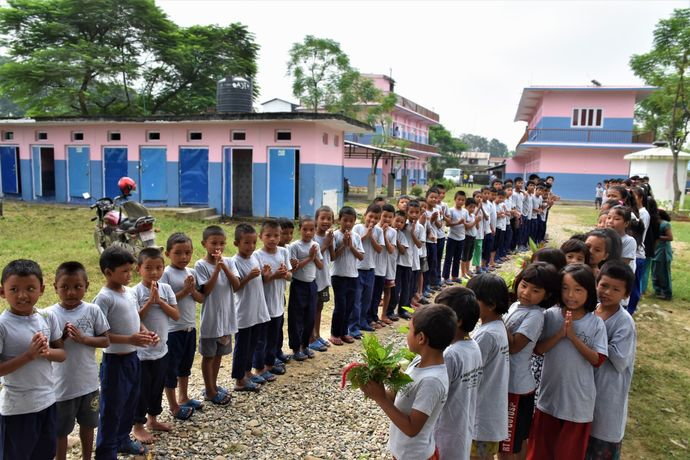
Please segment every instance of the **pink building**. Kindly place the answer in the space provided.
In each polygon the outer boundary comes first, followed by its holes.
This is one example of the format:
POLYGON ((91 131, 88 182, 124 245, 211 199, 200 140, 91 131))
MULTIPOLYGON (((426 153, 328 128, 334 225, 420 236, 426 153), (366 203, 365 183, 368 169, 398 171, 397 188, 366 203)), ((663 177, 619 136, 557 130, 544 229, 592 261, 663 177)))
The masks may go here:
POLYGON ((593 198, 595 185, 607 178, 628 176, 629 164, 623 157, 627 154, 652 147, 651 133, 637 133, 634 128, 634 105, 657 88, 646 86, 534 86, 524 88, 514 121, 525 121, 527 125, 525 133, 518 143, 515 156, 506 162, 506 176, 510 178, 519 176, 526 177, 532 173, 543 177, 550 175, 555 177, 554 192, 566 199, 588 200, 593 198))
MULTIPOLYGON (((398 101, 393 111, 392 116, 393 121, 390 135, 395 138, 407 140, 407 146, 404 153, 408 156, 399 156, 397 160, 383 160, 379 162, 377 170, 377 186, 388 184, 385 179, 392 170, 396 171, 396 181, 399 186, 403 173, 403 168, 407 168, 408 181, 424 185, 427 181, 427 162, 430 157, 438 156, 437 149, 429 143, 429 126, 439 125, 439 115, 404 97, 397 95, 398 101)), ((356 158, 364 155, 356 155, 352 158, 348 158, 346 150, 345 169, 345 175, 353 186, 366 186, 368 182, 368 177, 371 172, 372 163, 370 158, 356 158)), ((376 87, 385 93, 394 92, 395 86, 395 81, 386 75, 372 74, 364 74, 365 77, 372 79, 376 87)), ((369 146, 373 144, 375 134, 368 133, 364 134, 348 133, 346 137, 346 142, 352 142, 352 151, 358 150, 357 143, 369 146)), ((376 134, 381 134, 384 128, 376 125, 376 134)))

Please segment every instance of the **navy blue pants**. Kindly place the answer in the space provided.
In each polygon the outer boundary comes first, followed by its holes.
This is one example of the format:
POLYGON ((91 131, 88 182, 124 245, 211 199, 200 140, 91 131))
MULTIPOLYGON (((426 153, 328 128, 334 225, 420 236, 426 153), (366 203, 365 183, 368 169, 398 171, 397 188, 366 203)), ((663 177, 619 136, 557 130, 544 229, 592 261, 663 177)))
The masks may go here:
POLYGON ((373 269, 368 270, 358 270, 359 275, 357 281, 354 305, 348 321, 348 329, 349 335, 358 335, 360 332, 360 328, 369 326, 369 321, 367 320, 373 292, 375 274, 373 269))
POLYGON ((411 281, 412 274, 411 267, 397 265, 396 274, 395 286, 391 294, 391 298, 387 310, 387 315, 390 315, 394 313, 397 306, 398 315, 404 311, 401 307, 405 306, 409 307, 411 300, 411 281))
POLYGON ((446 242, 446 238, 439 238, 436 243, 437 248, 436 259, 436 270, 435 272, 437 276, 437 284, 440 284, 441 280, 441 273, 442 261, 444 257, 444 253, 446 242))
POLYGON ((511 249, 513 238, 513 230, 511 225, 509 224, 506 228, 504 236, 504 240, 503 245, 500 252, 501 253, 500 257, 502 258, 506 256, 511 249))
POLYGON ((482 260, 486 263, 488 263, 490 259, 490 253, 492 252, 494 245, 494 235, 490 233, 484 234, 484 241, 482 249, 482 260))
POLYGON ((7 416, 0 416, 0 439, 2 443, 2 451, 0 455, 0 460, 44 460, 53 459, 56 454, 57 431, 56 416, 56 405, 54 404, 38 412, 7 416))
POLYGON ((310 338, 314 327, 317 297, 316 281, 306 282, 299 280, 293 278, 290 284, 290 295, 288 303, 288 328, 289 346, 294 352, 301 351, 299 349, 308 347, 310 338))
POLYGON ((100 369, 100 376, 101 384, 99 406, 99 420, 96 444, 95 459, 111 460, 116 459, 118 447, 130 442, 129 434, 133 424, 135 411, 139 400, 139 393, 141 377, 140 362, 135 351, 124 355, 104 353, 100 369))
POLYGON ((283 319, 283 315, 272 318, 268 323, 264 323, 265 325, 258 338, 257 344, 253 356, 253 367, 257 369, 261 369, 266 366, 272 367, 275 363, 278 338, 282 329, 283 319))
POLYGON ((496 253, 496 257, 500 257, 501 255, 502 250, 506 231, 497 228, 495 237, 494 241, 493 250, 496 253))
POLYGON ((520 230, 519 233, 518 244, 521 246, 526 246, 528 241, 529 233, 529 224, 530 220, 525 216, 521 216, 520 230))
POLYGON ((354 307, 358 278, 336 276, 332 276, 331 279, 334 295, 334 308, 331 325, 331 335, 335 337, 342 337, 348 334, 348 321, 354 307))
POLYGON ((186 377, 190 376, 196 349, 196 329, 192 328, 190 331, 182 330, 168 333, 168 355, 169 359, 167 373, 165 380, 165 388, 177 388, 177 377, 186 377))
POLYGON ((426 242, 427 252, 427 261, 429 269, 428 271, 424 273, 424 285, 425 289, 430 286, 434 286, 440 284, 439 278, 440 274, 437 270, 437 247, 436 243, 426 242))
POLYGON ((637 306, 641 297, 641 287, 643 274, 646 268, 647 260, 642 258, 637 258, 636 260, 635 281, 633 285, 627 307, 627 311, 632 315, 636 312, 637 306))
POLYGON ((443 266, 443 279, 449 279, 452 275, 452 278, 458 278, 459 274, 459 265, 461 261, 464 245, 464 240, 457 241, 452 238, 447 239, 446 255, 443 266))
POLYGON ((369 309, 369 314, 368 318, 370 322, 379 320, 378 311, 379 304, 381 300, 383 294, 385 282, 385 276, 374 276, 374 284, 372 292, 372 296, 369 309))
POLYGON ((146 415, 157 416, 162 413, 162 398, 165 379, 169 365, 169 353, 164 356, 155 360, 144 360, 140 362, 141 373, 139 401, 135 413, 134 422, 142 424, 146 423, 146 415))
POLYGON ((257 344, 260 336, 265 335, 265 329, 268 322, 256 324, 246 328, 239 329, 235 336, 235 345, 232 366, 231 377, 235 379, 243 379, 247 371, 251 371, 252 365, 252 359, 257 348, 257 344))

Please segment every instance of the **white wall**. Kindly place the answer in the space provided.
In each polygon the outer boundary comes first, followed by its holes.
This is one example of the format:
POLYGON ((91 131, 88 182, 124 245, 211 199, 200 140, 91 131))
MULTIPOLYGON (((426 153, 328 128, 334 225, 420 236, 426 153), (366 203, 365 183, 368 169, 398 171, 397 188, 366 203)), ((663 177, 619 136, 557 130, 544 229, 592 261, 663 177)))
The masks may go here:
MULTIPOLYGON (((650 180, 650 184, 656 200, 661 208, 666 208, 670 207, 673 199, 673 161, 670 159, 660 159, 656 160, 632 160, 630 166, 630 175, 648 176, 650 180)), ((688 161, 679 159, 678 166, 678 185, 681 192, 681 206, 684 200, 688 161)))

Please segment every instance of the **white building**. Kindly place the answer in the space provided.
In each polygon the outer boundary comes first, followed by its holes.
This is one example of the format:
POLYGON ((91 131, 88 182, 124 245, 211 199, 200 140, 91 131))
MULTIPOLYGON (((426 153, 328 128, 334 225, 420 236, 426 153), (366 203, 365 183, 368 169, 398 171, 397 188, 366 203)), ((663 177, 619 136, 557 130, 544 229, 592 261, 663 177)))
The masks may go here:
MULTIPOLYGON (((648 176, 649 180, 654 196, 660 207, 665 208, 669 208, 673 200, 673 158, 671 149, 664 146, 656 146, 656 147, 625 155, 624 159, 630 162, 629 175, 648 176)), ((681 191, 681 207, 684 201, 688 167, 688 163, 690 160, 690 153, 680 152, 677 166, 678 186, 681 191)))

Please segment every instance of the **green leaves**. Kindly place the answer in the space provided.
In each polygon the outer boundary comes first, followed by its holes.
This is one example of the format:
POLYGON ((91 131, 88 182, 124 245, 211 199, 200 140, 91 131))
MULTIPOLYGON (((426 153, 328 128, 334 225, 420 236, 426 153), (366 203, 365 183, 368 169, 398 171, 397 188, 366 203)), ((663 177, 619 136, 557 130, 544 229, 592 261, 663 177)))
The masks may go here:
POLYGON ((396 392, 413 380, 401 369, 401 362, 408 361, 414 357, 413 353, 406 349, 393 353, 392 345, 382 346, 375 334, 364 334, 362 341, 364 363, 351 363, 343 369, 341 383, 341 387, 344 387, 346 380, 350 382, 353 388, 359 388, 371 381, 382 383, 392 390, 396 392))

